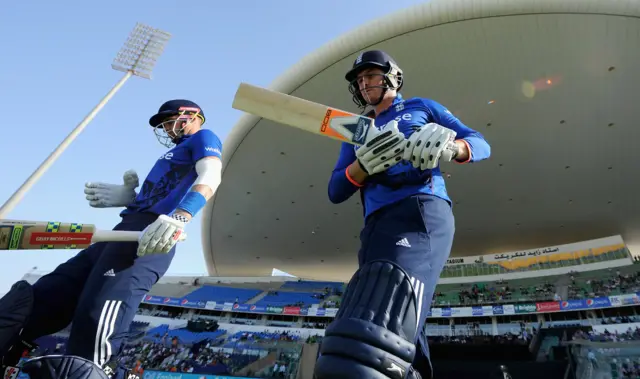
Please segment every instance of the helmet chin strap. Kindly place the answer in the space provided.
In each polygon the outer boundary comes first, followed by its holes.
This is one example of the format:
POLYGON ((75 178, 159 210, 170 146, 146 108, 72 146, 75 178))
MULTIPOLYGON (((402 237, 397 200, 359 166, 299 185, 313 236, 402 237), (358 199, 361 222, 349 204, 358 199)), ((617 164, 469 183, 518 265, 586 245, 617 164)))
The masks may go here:
POLYGON ((389 89, 389 87, 387 86, 380 86, 376 87, 369 87, 372 88, 379 88, 383 89, 377 101, 373 102, 369 96, 368 92, 365 91, 363 95, 362 96, 365 101, 371 106, 376 106, 380 104, 383 100, 386 93, 389 89))

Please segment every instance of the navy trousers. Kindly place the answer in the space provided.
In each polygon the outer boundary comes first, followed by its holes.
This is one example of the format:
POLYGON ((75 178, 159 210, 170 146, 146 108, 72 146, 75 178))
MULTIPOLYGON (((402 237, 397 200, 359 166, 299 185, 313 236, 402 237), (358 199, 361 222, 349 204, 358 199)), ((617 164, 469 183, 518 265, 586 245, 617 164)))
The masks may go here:
POLYGON ((407 272, 417 293, 419 313, 418 335, 416 339, 417 352, 414 367, 425 378, 431 378, 430 357, 425 328, 426 316, 431 304, 437 282, 451 251, 455 229, 455 224, 451 206, 448 202, 438 197, 427 195, 415 195, 385 207, 368 216, 360 236, 361 246, 358 257, 360 266, 372 260, 383 259, 395 262, 407 272))
MULTIPOLYGON (((168 254, 158 254, 137 258, 137 242, 109 242, 92 245, 58 267, 52 272, 40 278, 34 285, 35 304, 32 316, 23 332, 23 338, 30 340, 59 331, 72 323, 66 354, 79 356, 92 361, 102 367, 112 356, 116 357, 128 335, 128 331, 140 303, 151 288, 167 271, 175 253, 175 248, 168 254)), ((159 216, 152 214, 134 214, 125 216, 113 230, 141 231, 159 216)))

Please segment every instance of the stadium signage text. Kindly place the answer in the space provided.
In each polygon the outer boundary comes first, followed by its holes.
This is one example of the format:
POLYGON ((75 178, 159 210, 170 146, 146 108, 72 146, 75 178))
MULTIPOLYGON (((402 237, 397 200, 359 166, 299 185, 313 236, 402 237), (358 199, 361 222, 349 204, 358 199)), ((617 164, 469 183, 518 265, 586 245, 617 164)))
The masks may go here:
POLYGON ((497 254, 471 256, 467 256, 458 258, 451 258, 447 260, 446 266, 451 266, 467 264, 499 263, 508 261, 529 259, 539 257, 544 260, 548 256, 560 255, 587 250, 610 249, 624 247, 625 244, 621 236, 612 236, 593 240, 563 245, 543 247, 535 249, 497 254))
POLYGON ((515 313, 519 314, 524 313, 534 313, 538 310, 537 309, 535 304, 531 303, 532 304, 516 304, 514 308, 515 308, 515 313))
POLYGON ((556 302, 548 302, 536 303, 536 307, 538 312, 546 312, 559 311, 561 308, 560 302, 554 301, 556 302))
MULTIPOLYGON (((481 305, 466 307, 441 307, 433 308, 428 312, 427 317, 439 318, 446 317, 470 317, 510 315, 528 313, 540 313, 583 310, 640 305, 640 293, 585 299, 576 299, 561 301, 553 301, 532 303, 481 305)), ((142 302, 147 304, 188 308, 204 309, 227 312, 274 314, 298 316, 335 317, 338 308, 323 308, 311 307, 307 308, 297 307, 287 307, 256 305, 232 303, 217 303, 213 301, 189 300, 182 298, 172 298, 147 295, 142 302)))
POLYGON ((266 309, 268 313, 271 313, 282 314, 284 309, 285 308, 281 307, 268 306, 266 309))
POLYGON ((182 373, 166 372, 149 370, 145 370, 143 375, 143 379, 254 379, 256 378, 246 377, 224 376, 219 375, 199 374, 182 373))

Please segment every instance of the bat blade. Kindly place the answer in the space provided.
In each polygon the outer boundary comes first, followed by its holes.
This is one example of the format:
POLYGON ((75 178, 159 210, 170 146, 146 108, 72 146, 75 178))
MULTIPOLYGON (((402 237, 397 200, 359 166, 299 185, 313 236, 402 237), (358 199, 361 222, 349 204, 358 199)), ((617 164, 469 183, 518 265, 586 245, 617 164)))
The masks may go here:
MULTIPOLYGON (((137 242, 142 232, 134 231, 104 230, 98 230, 93 224, 67 223, 52 221, 48 222, 40 221, 8 220, 0 220, 0 250, 30 250, 53 249, 84 249, 97 242, 137 242)), ((185 241, 188 236, 184 232, 178 237, 178 241, 185 241)))
POLYGON ((0 250, 22 250, 45 249, 80 249, 88 247, 91 243, 95 231, 95 226, 90 224, 68 223, 64 223, 55 221, 47 222, 15 220, 0 220, 0 250))
POLYGON ((369 130, 374 127, 374 120, 368 117, 334 108, 289 95, 241 82, 235 95, 232 107, 239 110, 279 123, 344 142, 356 145, 361 145, 365 143, 369 130))

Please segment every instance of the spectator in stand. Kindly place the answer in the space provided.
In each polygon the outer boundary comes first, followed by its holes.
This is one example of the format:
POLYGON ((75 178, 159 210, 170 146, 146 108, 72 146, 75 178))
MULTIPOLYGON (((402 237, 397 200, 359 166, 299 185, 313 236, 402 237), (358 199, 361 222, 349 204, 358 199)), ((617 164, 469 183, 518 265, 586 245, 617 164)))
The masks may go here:
POLYGON ((633 328, 629 327, 625 332, 621 333, 616 332, 612 333, 605 329, 603 333, 598 333, 592 330, 588 334, 582 331, 578 331, 573 335, 573 340, 588 340, 596 342, 611 342, 634 341, 640 341, 640 328, 637 327, 633 328))
POLYGON ((531 334, 526 334, 522 333, 518 334, 506 333, 506 334, 494 336, 490 335, 472 336, 466 336, 462 335, 454 336, 432 336, 428 337, 429 344, 469 344, 492 345, 526 345, 530 343, 532 337, 531 334))

